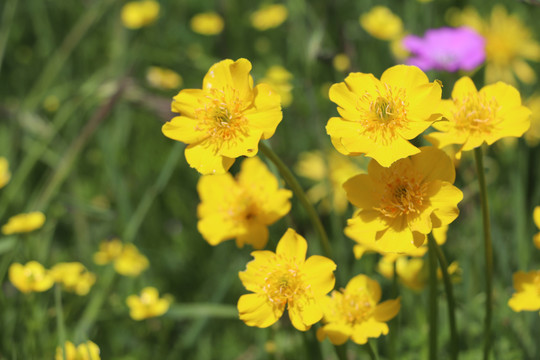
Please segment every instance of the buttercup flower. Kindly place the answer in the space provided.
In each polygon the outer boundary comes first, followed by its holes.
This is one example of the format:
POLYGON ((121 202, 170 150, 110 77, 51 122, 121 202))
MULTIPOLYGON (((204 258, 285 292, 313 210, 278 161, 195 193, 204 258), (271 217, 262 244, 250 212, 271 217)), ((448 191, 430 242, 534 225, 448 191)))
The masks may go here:
POLYGON ((146 78, 149 84, 153 87, 166 90, 175 89, 182 85, 182 77, 177 73, 169 69, 153 66, 148 68, 146 75, 146 78))
POLYGON ((361 244, 378 243, 379 248, 387 252, 409 252, 422 245, 433 228, 441 227, 452 222, 460 214, 456 204, 463 198, 462 192, 454 186, 455 172, 451 159, 442 151, 432 147, 421 147, 421 153, 398 161, 388 168, 383 167, 373 160, 368 164, 368 174, 360 174, 350 179, 343 185, 349 201, 359 209, 349 221, 344 233, 361 244))
POLYGON ((490 19, 485 21, 472 6, 465 8, 462 12, 456 11, 449 14, 450 22, 456 26, 466 25, 473 28, 481 34, 486 40, 485 50, 486 56, 485 82, 489 84, 500 80, 515 85, 514 73, 522 82, 530 84, 536 81, 535 72, 525 60, 540 61, 540 44, 534 40, 531 32, 522 22, 517 15, 509 15, 503 5, 495 5, 492 10, 490 19))
POLYGON ((381 40, 391 40, 400 36, 403 30, 403 24, 400 18, 392 12, 389 8, 382 6, 375 6, 368 12, 361 15, 359 20, 362 28, 372 36, 381 40))
POLYGON ((508 302, 508 304, 512 310, 517 312, 524 311, 536 311, 540 310, 540 270, 534 270, 527 273, 520 271, 513 274, 513 285, 516 291, 508 302))
MULTIPOLYGON (((536 226, 540 231, 540 206, 536 206, 533 213, 533 219, 536 226)), ((538 234, 535 234, 533 240, 535 245, 539 250, 540 248, 540 232, 536 233, 538 234)))
POLYGON ((222 17, 218 14, 214 12, 207 12, 203 13, 200 13, 191 18, 190 24, 192 31, 200 34, 209 36, 218 34, 222 32, 224 27, 224 21, 222 17))
POLYGON ((260 31, 266 30, 280 26, 288 17, 288 12, 287 7, 281 4, 274 4, 262 7, 258 10, 253 13, 250 17, 251 23, 254 28, 260 31))
POLYGON ((522 106, 519 92, 513 87, 501 82, 483 87, 479 92, 469 77, 463 77, 456 82, 452 92, 452 100, 443 100, 445 118, 449 121, 439 121, 432 126, 441 132, 433 132, 426 136, 428 140, 440 148, 453 144, 462 144, 460 151, 468 151, 480 146, 485 142, 489 145, 504 137, 520 137, 530 127, 530 110, 522 106))
POLYGON ((11 174, 9 170, 9 166, 8 161, 4 157, 0 157, 0 188, 4 187, 9 181, 11 177, 11 174))
POLYGON ((113 261, 120 256, 122 252, 123 246, 122 242, 118 239, 114 238, 114 239, 102 241, 99 246, 99 251, 94 254, 94 262, 99 265, 104 265, 113 261))
POLYGON ((67 352, 64 359, 63 348, 59 346, 56 349, 56 353, 55 360, 101 360, 100 355, 100 350, 98 346, 92 341, 88 341, 80 344, 76 347, 72 342, 66 341, 64 346, 67 352))
POLYGON ((470 71, 481 65, 485 59, 485 54, 484 47, 485 41, 483 37, 473 30, 466 27, 454 28, 444 27, 446 28, 431 29, 426 32, 423 38, 418 36, 410 35, 406 36, 403 40, 403 45, 413 56, 407 59, 407 64, 417 66, 424 71, 435 70, 441 70, 451 72, 455 72, 459 70, 470 71))
POLYGON ((162 315, 167 312, 172 301, 168 295, 160 299, 158 291, 155 287, 146 287, 141 291, 140 296, 135 295, 131 295, 127 298, 126 302, 130 310, 130 317, 135 320, 142 320, 148 318, 157 317, 162 315))
POLYGON ((281 105, 284 107, 288 107, 292 102, 293 97, 292 92, 293 85, 290 83, 293 77, 292 73, 291 73, 281 66, 277 65, 269 67, 266 72, 265 76, 260 82, 270 85, 278 94, 281 98, 281 105))
POLYGON ((216 245, 226 240, 236 238, 237 247, 242 247, 246 244, 250 244, 257 249, 263 248, 268 240, 268 226, 274 223, 289 212, 291 205, 289 200, 292 195, 291 191, 279 188, 278 181, 261 160, 255 157, 246 159, 242 163, 241 170, 236 181, 229 173, 218 175, 205 175, 200 178, 197 188, 201 201, 197 209, 199 218, 198 229, 206 241, 212 245, 216 245))
POLYGON ((330 90, 330 99, 338 105, 338 111, 341 117, 334 117, 329 120, 326 129, 336 149, 346 155, 364 154, 377 160, 382 166, 387 167, 397 160, 418 153, 419 149, 407 141, 416 137, 431 125, 440 115, 441 88, 438 82, 429 83, 427 76, 415 66, 397 65, 385 71, 379 81, 372 74, 352 73, 343 82, 333 85, 330 90))
POLYGON ((64 288, 68 291, 74 292, 78 295, 82 296, 88 294, 90 289, 96 281, 95 275, 87 270, 84 265, 78 262, 67 262, 63 263, 59 263, 51 268, 50 272, 55 282, 62 284, 64 288))
POLYGON ((99 265, 104 265, 114 261, 114 268, 119 274, 127 276, 137 276, 149 266, 149 262, 145 255, 140 253, 136 246, 132 244, 123 244, 119 239, 113 239, 109 241, 106 240, 101 242, 99 247, 99 251, 94 254, 94 262, 99 265))
POLYGON ((347 71, 350 67, 351 63, 349 57, 345 54, 344 53, 340 53, 340 54, 335 55, 333 59, 332 60, 332 64, 334 68, 338 71, 343 72, 347 71))
POLYGON ((136 1, 128 2, 123 5, 121 13, 121 19, 124 26, 130 29, 138 29, 142 27, 147 26, 153 23, 157 18, 159 14, 160 9, 160 5, 157 1, 149 0, 143 1, 136 1))
POLYGON ((35 292, 43 292, 51 288, 54 284, 54 280, 49 271, 44 268, 41 264, 35 261, 30 261, 24 265, 17 263, 13 263, 9 268, 9 280, 18 290, 24 293, 35 292))
POLYGON ((246 58, 234 61, 227 59, 212 66, 203 81, 203 89, 183 89, 174 99, 171 110, 181 114, 162 126, 162 133, 169 138, 189 144, 185 151, 186 158, 189 164, 203 174, 224 173, 231 167, 237 157, 242 156, 254 157, 257 153, 259 140, 271 138, 282 118, 279 95, 268 85, 260 84, 253 88, 253 81, 250 74, 251 64, 246 58))
POLYGON ((349 339, 358 344, 366 344, 369 338, 376 338, 388 334, 389 329, 386 323, 397 315, 400 309, 400 299, 390 300, 379 303, 381 296, 381 288, 377 282, 364 275, 357 275, 349 281, 345 289, 338 291, 334 290, 331 295, 326 297, 324 303, 324 320, 325 325, 318 329, 317 338, 322 342, 327 336, 334 345, 342 345, 349 339))
POLYGON ((268 327, 278 321, 287 306, 289 317, 294 327, 299 330, 306 331, 323 317, 323 308, 321 303, 324 299, 326 294, 334 288, 335 280, 333 272, 337 266, 330 259, 316 255, 309 257, 306 261, 307 244, 306 240, 292 229, 288 229, 277 245, 276 253, 269 251, 255 251, 250 254, 255 258, 248 263, 245 271, 238 273, 245 288, 252 293, 241 296, 238 302, 239 317, 249 326, 256 326, 262 328, 268 327))
POLYGON ((10 218, 6 224, 2 226, 2 233, 5 235, 9 235, 17 233, 24 233, 31 232, 38 229, 42 227, 46 219, 44 214, 40 212, 31 212, 29 213, 24 213, 16 215, 10 218))

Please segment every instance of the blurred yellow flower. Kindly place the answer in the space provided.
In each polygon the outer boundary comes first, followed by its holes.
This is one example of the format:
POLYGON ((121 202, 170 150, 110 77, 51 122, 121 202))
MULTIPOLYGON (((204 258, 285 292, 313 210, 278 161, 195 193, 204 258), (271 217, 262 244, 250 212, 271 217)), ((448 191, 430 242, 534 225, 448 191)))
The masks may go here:
POLYGON ((278 65, 273 65, 267 70, 264 78, 260 82, 270 85, 281 97, 281 105, 284 107, 288 107, 292 102, 293 97, 292 92, 293 87, 291 82, 293 75, 289 72, 283 67, 278 65))
POLYGON ((379 283, 362 274, 351 279, 345 288, 340 291, 334 290, 330 296, 325 297, 324 306, 324 325, 317 330, 317 339, 322 342, 327 336, 334 345, 342 345, 349 339, 358 344, 366 344, 369 338, 376 338, 388 334, 389 329, 386 323, 397 315, 401 307, 400 299, 390 300, 379 303, 381 296, 381 289, 379 283))
POLYGON ((205 175, 200 178, 197 188, 201 202, 197 208, 199 220, 197 228, 207 242, 212 245, 216 245, 226 240, 236 238, 236 244, 240 248, 249 243, 256 249, 261 249, 266 246, 268 239, 268 226, 276 222, 290 211, 291 206, 290 199, 292 195, 291 191, 279 188, 278 180, 258 157, 244 159, 242 163, 240 172, 235 180, 230 173, 218 175, 205 175))
POLYGON ((11 174, 9 170, 9 164, 6 158, 2 157, 0 157, 0 188, 4 187, 9 181, 11 177, 11 174))
POLYGON ((130 310, 130 317, 135 320, 141 320, 160 316, 167 312, 172 301, 170 296, 159 297, 159 294, 157 289, 153 287, 146 287, 141 291, 140 296, 135 295, 131 295, 127 298, 126 302, 130 310))
POLYGON ((66 354, 64 358, 63 348, 59 346, 56 349, 56 353, 55 360, 100 360, 100 350, 98 346, 92 341, 88 341, 80 344, 76 347, 72 342, 66 341, 64 346, 66 350, 66 354))
POLYGON ((524 138, 529 146, 534 147, 540 143, 540 94, 536 94, 527 99, 525 104, 531 111, 531 115, 530 119, 531 123, 529 130, 524 134, 524 138))
POLYGON ((149 261, 144 255, 140 253, 136 246, 132 244, 123 244, 119 239, 113 239, 109 241, 106 240, 101 242, 99 246, 99 251, 94 254, 94 262, 99 265, 104 265, 114 261, 114 267, 117 272, 122 275, 136 277, 149 266, 149 261))
POLYGON ((393 40, 402 34, 403 30, 403 24, 401 19, 388 8, 383 6, 375 6, 368 12, 361 15, 359 21, 363 29, 372 36, 381 40, 393 40))
POLYGON ((473 7, 467 7, 461 12, 453 8, 448 15, 450 23, 455 26, 465 25, 474 28, 486 39, 486 59, 485 82, 490 84, 500 80, 511 84, 515 84, 514 74, 524 83, 530 84, 536 81, 536 73, 525 60, 540 62, 540 44, 535 41, 529 28, 525 26, 517 15, 510 15, 502 5, 494 5, 489 20, 484 20, 473 7))
POLYGON ((38 229, 42 227, 46 219, 44 213, 37 211, 39 212, 22 213, 14 216, 10 218, 6 224, 2 226, 2 233, 5 235, 9 235, 17 233, 24 233, 31 232, 38 229))
POLYGON ((251 23, 254 28, 260 31, 266 30, 280 26, 288 17, 288 11, 286 6, 281 4, 274 4, 272 5, 267 5, 262 7, 258 10, 253 13, 250 17, 251 23))
POLYGON ((333 66, 337 71, 344 72, 346 71, 350 68, 351 64, 349 57, 345 54, 344 53, 340 53, 340 54, 335 55, 332 61, 333 66))
POLYGON ((449 121, 440 121, 433 124, 434 128, 441 132, 433 132, 426 136, 428 140, 440 148, 453 144, 461 144, 460 151, 468 151, 480 146, 485 142, 489 145, 504 137, 521 137, 531 124, 529 118, 531 111, 521 104, 521 98, 519 92, 513 87, 502 82, 485 86, 479 92, 470 77, 461 77, 454 86, 451 100, 443 100, 444 116, 449 121))
POLYGON ((123 24, 126 28, 133 29, 138 29, 145 26, 152 24, 157 18, 159 14, 160 9, 160 5, 157 1, 149 0, 143 1, 136 1, 128 2, 123 5, 121 12, 121 19, 123 24))
POLYGON ((96 276, 87 270, 84 265, 79 262, 65 262, 63 263, 59 263, 53 266, 50 271, 51 276, 53 277, 55 282, 62 284, 67 291, 74 292, 78 295, 82 296, 88 294, 90 289, 96 281, 96 276))
POLYGON ((58 97, 54 95, 49 95, 44 99, 43 103, 43 107, 47 112, 52 113, 56 112, 60 106, 60 101, 58 97))
POLYGON ((250 254, 255 258, 248 263, 245 271, 238 273, 245 288, 253 293, 243 295, 239 298, 238 305, 239 316, 248 326, 267 327, 278 321, 287 306, 289 317, 294 327, 301 331, 306 331, 323 317, 323 307, 322 303, 327 293, 333 289, 335 282, 334 271, 336 267, 335 263, 326 257, 314 255, 306 260, 307 244, 306 240, 292 229, 288 229, 279 242, 276 249, 276 253, 269 251, 255 251, 250 254))
POLYGON ((397 61, 398 62, 402 62, 407 58, 410 56, 410 52, 404 47, 403 42, 404 37, 408 34, 404 33, 401 36, 397 37, 390 42, 389 47, 390 45, 390 50, 392 54, 397 61))
POLYGON ((172 111, 181 114, 163 125, 162 133, 169 138, 189 144, 185 150, 186 161, 203 174, 225 173, 239 156, 253 157, 257 154, 259 140, 271 138, 282 118, 280 96, 268 84, 260 84, 253 88, 253 80, 250 74, 251 64, 246 58, 235 61, 227 59, 213 65, 203 79, 203 89, 184 89, 175 96, 172 105, 172 111))
POLYGON ((94 255, 94 262, 99 265, 104 265, 110 262, 115 260, 122 252, 123 246, 122 242, 118 239, 114 238, 114 239, 102 241, 99 245, 99 250, 94 255))
POLYGON ((321 205, 324 211, 328 212, 333 211, 340 213, 344 213, 348 205, 348 201, 343 187, 343 183, 354 175, 365 172, 365 170, 349 158, 337 153, 334 151, 330 151, 324 154, 320 151, 313 151, 309 152, 304 152, 299 155, 299 160, 294 170, 301 176, 318 182, 305 193, 313 204, 322 201, 321 205))
MULTIPOLYGON (((533 219, 536 226, 540 231, 540 206, 536 206, 533 213, 533 219)), ((539 232, 535 234, 533 240, 535 245, 539 250, 540 248, 540 232, 539 232)))
POLYGON ((200 13, 193 16, 190 22, 191 29, 195 32, 200 34, 209 36, 212 35, 216 35, 222 32, 224 27, 224 21, 222 17, 218 14, 214 12, 207 12, 203 13, 200 13))
POLYGON ((520 271, 513 274, 513 285, 516 291, 508 302, 508 304, 512 310, 517 312, 524 311, 536 311, 540 310, 540 270, 534 270, 527 273, 520 271))
POLYGON ((148 83, 153 87, 166 90, 175 89, 181 86, 183 81, 182 77, 177 73, 172 70, 160 67, 152 66, 147 69, 146 78, 148 83))
POLYGON ((334 117, 329 120, 326 129, 336 150, 346 155, 356 155, 363 154, 376 160, 383 166, 387 167, 397 160, 420 152, 420 150, 408 141, 416 137, 441 116, 441 85, 437 82, 429 83, 427 76, 418 68, 413 66, 397 65, 386 70, 378 81, 372 74, 352 73, 343 82, 335 84, 330 88, 330 99, 338 105, 338 111, 341 117, 334 117))
POLYGON ((421 147, 421 153, 398 161, 388 168, 383 167, 373 160, 368 165, 368 174, 360 174, 350 179, 343 185, 349 201, 359 209, 349 221, 345 232, 349 237, 363 245, 375 243, 386 252, 409 252, 424 244, 427 235, 435 228, 447 225, 457 218, 459 211, 456 204, 464 198, 462 192, 456 187, 452 185, 455 179, 455 171, 451 160, 444 152, 433 147, 421 147))
POLYGON ((18 290, 25 293, 34 292, 42 292, 51 288, 54 284, 54 280, 49 271, 44 268, 41 264, 35 261, 30 261, 24 265, 17 263, 11 264, 9 268, 9 280, 18 290))

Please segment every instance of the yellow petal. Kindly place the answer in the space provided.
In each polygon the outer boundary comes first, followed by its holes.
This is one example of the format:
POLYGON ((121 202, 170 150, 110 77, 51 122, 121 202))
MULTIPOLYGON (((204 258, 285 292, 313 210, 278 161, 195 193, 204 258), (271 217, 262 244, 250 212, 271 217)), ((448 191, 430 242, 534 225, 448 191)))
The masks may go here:
POLYGON ((197 118, 196 110, 204 107, 209 101, 207 97, 208 94, 204 91, 200 89, 182 89, 173 99, 171 110, 174 112, 180 113, 182 115, 193 119, 197 118))
POLYGON ((207 132, 199 130, 197 125, 198 123, 197 121, 187 117, 183 116, 179 116, 173 118, 162 126, 162 133, 167 137, 174 140, 183 142, 187 144, 198 142, 208 137, 207 132))
POLYGON ((351 339, 358 344, 363 344, 367 342, 367 338, 377 338, 388 333, 389 330, 387 325, 383 322, 379 322, 372 318, 354 326, 352 335, 351 339))
POLYGON ((452 98, 454 99, 458 99, 465 98, 472 94, 476 94, 478 92, 474 83, 468 76, 465 76, 461 78, 455 83, 452 93, 452 98))
MULTIPOLYGON (((311 325, 306 324, 303 319, 301 310, 295 306, 289 306, 288 311, 289 318, 293 326, 298 330, 302 331, 306 331, 310 329, 311 325)), ((322 317, 322 310, 321 312, 321 319, 322 317)))
POLYGON ((416 154, 420 152, 420 150, 408 141, 400 137, 397 137, 391 142, 384 146, 380 144, 371 148, 365 155, 374 158, 382 167, 389 167, 393 163, 398 160, 416 154))
POLYGON ((237 236, 236 243, 239 248, 242 248, 244 244, 248 244, 252 245, 256 249, 261 249, 265 247, 268 241, 269 233, 267 226, 259 223, 253 222, 246 223, 247 227, 244 234, 237 236))
POLYGON ((211 145, 204 141, 189 145, 185 150, 185 157, 190 166, 196 169, 202 174, 221 174, 227 172, 236 159, 226 157, 224 156, 216 155, 211 145))
POLYGON ((240 319, 244 321, 249 326, 255 326, 260 328, 264 328, 273 325, 281 316, 284 309, 274 309, 268 301, 266 296, 257 294, 247 294, 240 297, 237 305, 240 319))
POLYGON ((337 345, 341 345, 348 341, 352 331, 351 327, 343 324, 334 323, 330 323, 325 325, 317 330, 317 337, 319 341, 323 341, 325 338, 327 336, 332 344, 337 345))
POLYGON ((369 278, 367 275, 359 274, 351 279, 346 286, 345 290, 348 292, 354 292, 360 289, 365 289, 369 294, 372 300, 376 303, 380 300, 381 296, 381 290, 380 286, 378 282, 369 278))
POLYGON ((272 89, 273 88, 266 84, 258 84, 254 90, 254 107, 251 111, 246 111, 245 115, 248 120, 251 127, 262 131, 262 139, 269 139, 274 133, 283 116, 280 104, 280 95, 272 89))
POLYGON ((415 88, 422 85, 429 83, 429 80, 425 73, 416 66, 402 65, 397 65, 388 69, 382 74, 381 78, 381 82, 398 88, 406 89, 408 93, 415 88))
POLYGON ((427 182, 435 180, 439 180, 446 181, 450 183, 453 183, 455 179, 455 171, 453 163, 449 156, 441 150, 433 147, 421 147, 420 149, 421 153, 410 158, 413 168, 424 176, 419 181, 427 182))
POLYGON ((390 300, 385 301, 377 305, 374 311, 373 316, 377 321, 382 322, 386 322, 390 320, 395 317, 398 313, 401 306, 399 297, 398 299, 390 300))
POLYGON ((289 259, 294 259, 297 264, 304 263, 307 250, 307 242, 303 237, 296 233, 296 231, 290 228, 289 228, 280 240, 277 246, 276 250, 276 254, 285 257, 289 259))
POLYGON ((383 184, 374 181, 372 175, 360 174, 351 178, 344 183, 343 187, 346 192, 348 200, 355 206, 361 209, 371 209, 380 205, 380 199, 383 189, 383 184))
POLYGON ((306 283, 310 284, 313 292, 314 296, 320 296, 325 295, 333 289, 335 284, 335 277, 333 272, 336 268, 336 264, 331 260, 323 256, 313 255, 307 259, 303 266, 303 270, 306 275, 306 283))

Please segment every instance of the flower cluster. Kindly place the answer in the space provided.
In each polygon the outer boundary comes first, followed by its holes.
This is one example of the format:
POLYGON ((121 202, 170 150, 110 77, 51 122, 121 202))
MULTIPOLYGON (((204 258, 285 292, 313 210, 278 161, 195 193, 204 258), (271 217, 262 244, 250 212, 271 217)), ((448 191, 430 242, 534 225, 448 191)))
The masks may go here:
POLYGON ((149 266, 149 262, 145 255, 140 253, 136 246, 132 244, 124 244, 118 239, 102 241, 99 246, 99 251, 94 254, 94 262, 99 265, 104 265, 113 262, 114 264, 114 268, 119 274, 133 277, 137 276, 149 266))
POLYGON ((140 296, 135 295, 131 295, 125 300, 130 310, 130 315, 133 320, 141 320, 149 318, 161 316, 167 312, 173 299, 169 295, 162 298, 159 297, 159 293, 157 289, 153 287, 146 287, 141 291, 140 296))

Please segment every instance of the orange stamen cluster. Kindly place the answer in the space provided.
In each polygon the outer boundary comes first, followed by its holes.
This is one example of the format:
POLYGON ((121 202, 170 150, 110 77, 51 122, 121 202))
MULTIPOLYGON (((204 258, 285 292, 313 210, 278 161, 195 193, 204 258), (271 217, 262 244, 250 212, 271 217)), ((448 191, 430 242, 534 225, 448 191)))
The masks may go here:
POLYGON ((365 289, 360 289, 352 293, 344 292, 342 300, 338 305, 339 311, 343 316, 347 323, 352 325, 364 322, 370 318, 376 305, 365 289))
POLYGON ((288 302, 290 306, 294 306, 294 300, 304 297, 309 288, 305 286, 302 273, 294 262, 280 256, 278 256, 272 269, 264 278, 263 291, 274 308, 282 310, 288 302))
POLYGON ((460 131, 473 135, 480 134, 489 134, 493 129, 499 106, 495 98, 488 99, 484 94, 480 93, 478 94, 471 94, 468 96, 461 98, 454 99, 457 110, 454 114, 455 122, 456 120, 455 128, 460 131))
POLYGON ((425 205, 427 188, 427 184, 418 180, 414 175, 397 173, 386 183, 384 191, 380 201, 381 207, 375 209, 379 211, 385 216, 392 218, 413 213, 420 213, 425 205))

